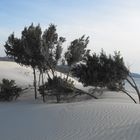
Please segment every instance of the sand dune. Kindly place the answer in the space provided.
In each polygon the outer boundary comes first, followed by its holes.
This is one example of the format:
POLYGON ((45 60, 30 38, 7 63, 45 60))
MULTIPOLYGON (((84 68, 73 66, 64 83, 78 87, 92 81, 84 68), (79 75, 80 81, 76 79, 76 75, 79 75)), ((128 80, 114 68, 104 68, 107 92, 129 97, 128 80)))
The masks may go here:
POLYGON ((0 61, 0 80, 4 78, 8 78, 9 80, 11 79, 15 80, 18 85, 27 85, 32 84, 33 77, 32 73, 32 69, 28 67, 29 68, 23 67, 13 62, 0 61))
POLYGON ((53 104, 49 105, 43 104, 24 104, 18 103, 0 104, 0 138, 3 140, 10 140, 8 139, 15 140, 86 140, 84 139, 91 140, 125 140, 123 139, 130 140, 138 140, 140 136, 139 129, 140 131, 140 109, 139 105, 129 104, 116 103, 88 102, 79 102, 81 103, 59 104, 60 105, 53 104))
MULTIPOLYGON (((111 92, 105 92, 100 99, 96 100, 89 100, 84 102, 56 104, 45 104, 40 101, 35 101, 32 93, 26 93, 32 96, 22 96, 18 101, 8 103, 4 102, 0 103, 0 139, 3 140, 140 140, 140 104, 135 104, 126 96, 124 94, 111 92)), ((7 77, 17 80, 19 84, 27 85, 32 83, 32 73, 31 69, 18 66, 18 65, 12 62, 0 62, 0 79, 7 77)), ((79 86, 81 86, 78 82, 76 84, 79 86)))

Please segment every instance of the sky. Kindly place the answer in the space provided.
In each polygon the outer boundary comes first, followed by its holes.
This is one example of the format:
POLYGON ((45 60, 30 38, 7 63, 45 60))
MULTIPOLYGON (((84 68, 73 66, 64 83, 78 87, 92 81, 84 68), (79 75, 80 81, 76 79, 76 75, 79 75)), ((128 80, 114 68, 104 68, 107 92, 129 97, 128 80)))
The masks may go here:
POLYGON ((114 51, 120 51, 124 59, 126 65, 134 72, 140 73, 140 0, 0 0, 0 56, 5 56, 4 48, 4 44, 10 34, 14 32, 16 37, 20 37, 21 32, 25 26, 29 26, 32 22, 35 25, 40 24, 40 25, 44 31, 51 23, 57 25, 57 31, 60 36, 66 37, 66 42, 64 45, 64 51, 67 47, 71 41, 84 35, 91 37, 88 46, 88 48, 95 52, 99 53, 101 51, 102 47, 107 54, 113 54, 114 51))

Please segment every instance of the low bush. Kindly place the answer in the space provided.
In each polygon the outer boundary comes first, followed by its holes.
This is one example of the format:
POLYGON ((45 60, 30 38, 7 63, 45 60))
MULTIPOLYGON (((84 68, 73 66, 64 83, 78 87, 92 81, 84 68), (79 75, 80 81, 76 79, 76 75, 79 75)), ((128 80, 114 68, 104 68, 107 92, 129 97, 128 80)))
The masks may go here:
POLYGON ((3 79, 1 84, 0 82, 0 100, 3 101, 11 101, 15 99, 16 100, 20 95, 20 93, 22 90, 20 87, 16 86, 15 81, 13 80, 4 79, 3 79))
POLYGON ((51 79, 49 77, 48 82, 45 83, 45 85, 40 86, 39 89, 40 94, 43 96, 49 95, 50 96, 55 96, 58 103, 59 102, 62 100, 62 97, 66 97, 71 94, 73 93, 74 89, 74 82, 70 80, 63 79, 60 77, 53 77, 55 78, 51 79))

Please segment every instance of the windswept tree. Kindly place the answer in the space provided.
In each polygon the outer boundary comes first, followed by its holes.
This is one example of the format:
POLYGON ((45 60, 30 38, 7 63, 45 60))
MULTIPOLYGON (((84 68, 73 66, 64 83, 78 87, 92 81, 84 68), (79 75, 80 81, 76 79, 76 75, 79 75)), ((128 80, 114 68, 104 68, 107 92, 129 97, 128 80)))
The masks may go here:
POLYGON ((56 31, 56 26, 52 24, 50 25, 48 29, 45 30, 43 34, 42 33, 40 26, 41 25, 34 26, 32 23, 29 27, 25 27, 23 31, 21 33, 21 38, 18 38, 14 36, 14 33, 9 36, 8 39, 4 45, 7 56, 14 58, 15 62, 16 62, 21 65, 30 66, 32 67, 33 71, 34 78, 34 82, 35 100, 37 97, 37 86, 36 69, 39 69, 42 76, 42 84, 44 83, 43 80, 43 72, 47 72, 49 79, 50 77, 48 70, 51 70, 53 77, 55 76, 55 68, 58 63, 59 59, 60 61, 62 50, 62 45, 65 41, 65 38, 63 37, 59 37, 57 32, 56 31))
POLYGON ((124 81, 127 77, 129 73, 129 72, 127 68, 124 63, 123 57, 121 56, 120 52, 114 52, 114 55, 109 55, 107 56, 105 52, 102 50, 99 56, 99 58, 101 69, 100 76, 104 79, 101 79, 105 85, 106 86, 110 89, 115 89, 117 88, 122 89, 124 85, 124 81))
POLYGON ((44 31, 42 38, 42 53, 44 60, 43 62, 44 70, 51 70, 53 77, 55 76, 55 72, 56 64, 57 66, 59 60, 60 60, 62 52, 62 46, 65 41, 65 38, 63 37, 59 37, 57 32, 56 31, 56 26, 52 24, 50 24, 49 28, 44 31))
MULTIPOLYGON (((135 81, 131 73, 129 71, 129 74, 126 80, 131 87, 135 90, 138 96, 139 104, 140 102, 140 92, 136 82, 135 81)), ((128 94, 128 91, 123 91, 127 94, 128 94)))
POLYGON ((26 63, 26 59, 24 55, 25 51, 24 53, 24 49, 21 44, 22 44, 21 41, 22 43, 21 39, 15 37, 14 33, 12 33, 8 38, 8 39, 5 44, 4 47, 5 47, 5 51, 7 55, 7 56, 12 57, 15 61, 16 62, 21 65, 23 65, 24 62, 24 66, 25 65, 28 65, 26 64, 25 63, 26 63))
POLYGON ((29 27, 25 27, 23 31, 22 30, 21 38, 17 38, 13 36, 15 35, 13 34, 9 36, 7 41, 5 45, 4 45, 7 56, 13 57, 15 61, 16 62, 20 64, 20 65, 31 66, 33 70, 34 79, 34 83, 35 99, 37 98, 37 94, 36 79, 36 69, 38 65, 43 59, 41 53, 41 36, 42 32, 40 26, 41 25, 35 26, 32 23, 29 27))
MULTIPOLYGON (((89 42, 89 37, 87 37, 85 38, 84 34, 81 38, 73 40, 68 48, 68 49, 65 53, 65 59, 69 67, 71 69, 72 66, 78 62, 81 61, 86 52, 86 48, 89 42)), ((67 80, 69 75, 70 69, 69 71, 69 72, 68 72, 66 80, 67 80)))
POLYGON ((88 53, 83 59, 83 61, 79 64, 75 65, 75 67, 73 67, 72 72, 73 76, 78 78, 79 82, 83 83, 84 86, 89 86, 98 87, 102 87, 100 88, 106 87, 110 89, 120 90, 122 91, 128 96, 136 103, 135 99, 125 90, 124 85, 124 81, 126 80, 130 83, 132 87, 134 87, 137 92, 137 93, 140 98, 139 93, 139 92, 135 82, 134 81, 131 76, 128 80, 128 77, 130 73, 126 66, 125 65, 123 59, 123 57, 121 57, 120 52, 115 52, 113 56, 112 55, 108 55, 108 57, 105 52, 102 50, 100 54, 98 55, 95 53, 92 54, 92 55, 88 53), (131 80, 132 82, 129 81, 131 80))
MULTIPOLYGON (((40 77, 42 74, 42 85, 44 85, 45 84, 44 79, 43 73, 47 73, 48 79, 51 79, 51 76, 53 80, 56 75, 55 73, 56 69, 56 66, 58 63, 61 57, 62 51, 62 46, 65 41, 65 38, 63 37, 59 37, 57 32, 56 31, 56 26, 52 24, 50 24, 50 25, 44 32, 42 36, 42 37, 41 54, 43 58, 43 61, 40 62, 38 66, 38 68, 40 71, 40 77), (49 72, 50 70, 51 74, 50 76, 49 72)), ((46 87, 42 86, 42 92, 43 90, 42 94, 44 103, 45 101, 45 95, 44 90, 45 90, 44 88, 46 87)))

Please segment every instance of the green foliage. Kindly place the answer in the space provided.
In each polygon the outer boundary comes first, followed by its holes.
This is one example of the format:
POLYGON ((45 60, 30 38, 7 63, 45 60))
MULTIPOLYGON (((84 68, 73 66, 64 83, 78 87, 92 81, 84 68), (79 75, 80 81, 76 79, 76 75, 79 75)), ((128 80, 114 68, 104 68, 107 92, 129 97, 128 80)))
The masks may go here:
POLYGON ((54 75, 54 69, 58 62, 61 57, 62 49, 62 45, 64 41, 65 43, 65 38, 61 37, 58 37, 58 35, 56 32, 56 26, 51 24, 48 29, 46 29, 42 36, 40 25, 36 26, 35 27, 32 23, 29 27, 25 27, 21 34, 21 38, 17 38, 13 35, 15 34, 10 35, 7 41, 4 46, 5 47, 5 51, 7 55, 7 56, 12 57, 14 58, 15 62, 19 63, 19 64, 27 66, 31 66, 33 70, 34 78, 35 100, 37 98, 36 83, 36 69, 38 68, 40 71, 40 73, 44 72, 51 69, 53 77, 54 75))
POLYGON ((14 35, 14 33, 12 34, 8 37, 8 39, 5 44, 4 47, 5 47, 5 51, 7 55, 7 56, 12 57, 15 61, 16 62, 20 64, 24 64, 26 60, 24 56, 24 49, 21 44, 21 39, 16 38, 14 35))
POLYGON ((83 83, 85 87, 86 86, 104 87, 108 87, 113 89, 114 87, 121 88, 123 87, 124 80, 126 79, 129 73, 128 69, 127 69, 119 52, 115 52, 113 56, 109 55, 108 57, 105 52, 102 50, 100 54, 101 55, 98 55, 95 53, 91 55, 88 53, 84 58, 82 63, 76 65, 72 70, 73 76, 74 76, 80 79, 78 80, 83 83))
POLYGON ((70 46, 68 48, 67 52, 65 54, 65 58, 67 62, 68 65, 70 66, 82 60, 83 57, 86 51, 86 48, 89 42, 89 37, 85 38, 85 36, 80 37, 82 38, 76 39, 75 40, 71 42, 70 46))
POLYGON ((42 32, 40 26, 38 25, 39 26, 34 26, 32 23, 29 27, 25 27, 23 31, 22 32, 21 40, 22 42, 21 46, 22 45, 24 49, 24 54, 23 54, 26 59, 26 61, 25 65, 28 65, 32 67, 33 68, 37 67, 41 60, 42 62, 43 58, 41 54, 41 36, 42 32))
POLYGON ((61 98, 61 97, 71 95, 74 90, 74 85, 73 81, 70 80, 66 81, 66 79, 62 79, 61 77, 55 77, 52 79, 48 79, 48 82, 44 83, 46 84, 39 87, 39 89, 40 95, 41 93, 42 97, 45 91, 47 92, 49 96, 55 96, 57 100, 57 102, 60 102, 61 98))
POLYGON ((14 99, 16 100, 20 95, 20 92, 23 90, 21 88, 16 86, 15 83, 15 81, 13 80, 3 79, 1 84, 0 82, 0 100, 5 101, 10 101, 14 99))
POLYGON ((69 46, 67 50, 64 55, 65 59, 62 60, 64 66, 66 61, 67 65, 67 75, 66 79, 62 79, 61 77, 57 77, 55 71, 57 68, 58 62, 60 61, 62 52, 62 46, 65 41, 65 37, 59 37, 58 32, 57 34, 56 26, 52 24, 42 33, 40 26, 41 25, 35 26, 32 23, 29 27, 25 27, 21 34, 21 38, 16 38, 12 33, 4 45, 6 54, 10 57, 14 58, 15 62, 19 63, 19 64, 27 66, 31 66, 33 69, 34 78, 35 98, 37 98, 36 75, 36 69, 40 70, 40 75, 42 75, 42 84, 44 85, 39 87, 40 94, 45 95, 45 91, 49 91, 52 96, 56 96, 58 103, 60 99, 61 101, 61 96, 66 96, 73 92, 74 88, 73 82, 68 80, 69 75, 72 67, 72 74, 79 79, 79 81, 83 83, 84 86, 107 87, 112 90, 120 88, 123 88, 124 81, 129 73, 128 69, 127 69, 119 52, 115 52, 113 56, 112 55, 108 55, 102 50, 100 54, 98 55, 95 53, 91 55, 89 50, 85 50, 89 42, 89 37, 82 36, 81 38, 73 40, 69 46), (48 80, 46 84, 44 84, 43 73, 46 72, 48 77, 48 80), (48 71, 52 72, 52 80, 50 75, 48 71))
POLYGON ((8 57, 13 57, 15 61, 16 62, 22 65, 30 66, 34 68, 38 65, 39 61, 41 61, 43 59, 41 55, 41 32, 42 34, 41 29, 39 25, 38 26, 34 26, 32 23, 28 28, 26 26, 22 32, 21 38, 16 38, 12 33, 8 38, 4 46, 5 47, 5 51, 8 57))
POLYGON ((65 38, 63 37, 59 37, 57 32, 56 31, 56 26, 52 24, 51 24, 48 29, 45 30, 42 37, 42 55, 44 59, 42 66, 43 70, 51 69, 53 71, 55 68, 58 62, 61 57, 62 50, 62 46, 65 41, 65 38))

